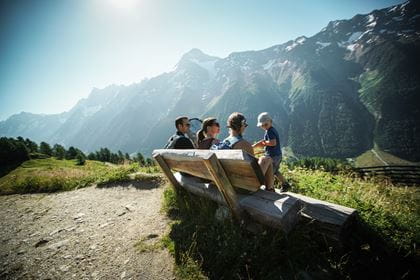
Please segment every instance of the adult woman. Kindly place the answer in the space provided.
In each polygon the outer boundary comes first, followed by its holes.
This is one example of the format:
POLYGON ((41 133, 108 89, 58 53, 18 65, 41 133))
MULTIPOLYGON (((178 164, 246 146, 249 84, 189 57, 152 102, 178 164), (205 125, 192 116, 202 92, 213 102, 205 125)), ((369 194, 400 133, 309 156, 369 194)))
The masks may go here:
POLYGON ((199 149, 210 149, 210 148, 213 144, 217 144, 221 141, 217 139, 217 136, 220 132, 220 126, 216 118, 210 117, 211 118, 207 118, 203 121, 201 129, 197 132, 198 148, 199 149))
MULTIPOLYGON (((227 126, 229 129, 229 137, 223 140, 223 144, 227 146, 231 149, 241 149, 245 151, 254 156, 254 151, 252 145, 242 137, 243 134, 247 126, 246 119, 242 113, 235 112, 230 115, 227 121, 227 126)), ((267 157, 261 157, 258 162, 264 175, 265 179, 265 186, 267 191, 274 191, 274 182, 272 162, 271 158, 267 157)))

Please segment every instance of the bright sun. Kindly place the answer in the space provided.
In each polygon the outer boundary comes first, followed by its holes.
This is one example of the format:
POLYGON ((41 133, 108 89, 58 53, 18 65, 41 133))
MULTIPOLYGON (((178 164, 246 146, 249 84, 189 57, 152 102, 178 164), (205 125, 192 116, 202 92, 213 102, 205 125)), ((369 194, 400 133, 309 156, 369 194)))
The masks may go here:
POLYGON ((109 0, 113 7, 123 10, 129 10, 134 8, 139 4, 140 0, 109 0))

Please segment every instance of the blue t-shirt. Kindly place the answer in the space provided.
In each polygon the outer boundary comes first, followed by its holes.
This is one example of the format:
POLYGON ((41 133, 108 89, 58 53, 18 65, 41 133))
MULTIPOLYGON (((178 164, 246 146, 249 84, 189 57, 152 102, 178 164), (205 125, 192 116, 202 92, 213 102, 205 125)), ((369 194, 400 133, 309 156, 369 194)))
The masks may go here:
POLYGON ((265 146, 265 155, 272 157, 279 156, 283 155, 282 154, 280 145, 280 141, 279 136, 277 131, 274 127, 270 127, 269 129, 265 131, 264 138, 264 140, 268 141, 274 139, 276 139, 276 146, 265 146))

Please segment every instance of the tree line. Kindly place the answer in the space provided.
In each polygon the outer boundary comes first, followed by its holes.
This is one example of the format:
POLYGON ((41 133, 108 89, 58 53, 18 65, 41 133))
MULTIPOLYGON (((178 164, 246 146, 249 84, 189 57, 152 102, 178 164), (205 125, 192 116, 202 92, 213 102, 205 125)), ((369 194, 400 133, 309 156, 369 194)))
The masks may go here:
POLYGON ((137 162, 142 166, 150 166, 155 164, 151 158, 145 158, 141 153, 137 153, 132 159, 129 154, 119 151, 115 153, 106 148, 101 148, 97 151, 89 153, 87 156, 79 149, 72 146, 67 149, 62 145, 58 144, 51 145, 45 142, 41 142, 39 145, 35 142, 27 138, 20 137, 14 138, 0 137, 0 165, 6 165, 18 163, 31 159, 54 157, 59 160, 76 160, 77 164, 82 165, 85 163, 86 159, 117 164, 122 164, 126 163, 137 162))

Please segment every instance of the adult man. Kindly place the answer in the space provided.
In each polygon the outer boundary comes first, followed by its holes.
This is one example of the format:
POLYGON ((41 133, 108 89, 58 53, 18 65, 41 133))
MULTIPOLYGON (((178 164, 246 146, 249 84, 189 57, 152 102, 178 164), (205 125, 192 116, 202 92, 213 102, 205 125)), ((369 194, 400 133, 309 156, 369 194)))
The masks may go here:
POLYGON ((182 116, 175 119, 175 126, 177 130, 175 134, 169 138, 168 142, 167 143, 164 148, 167 149, 194 149, 193 143, 192 143, 190 139, 185 136, 185 134, 189 131, 190 125, 188 117, 184 116, 182 116))

